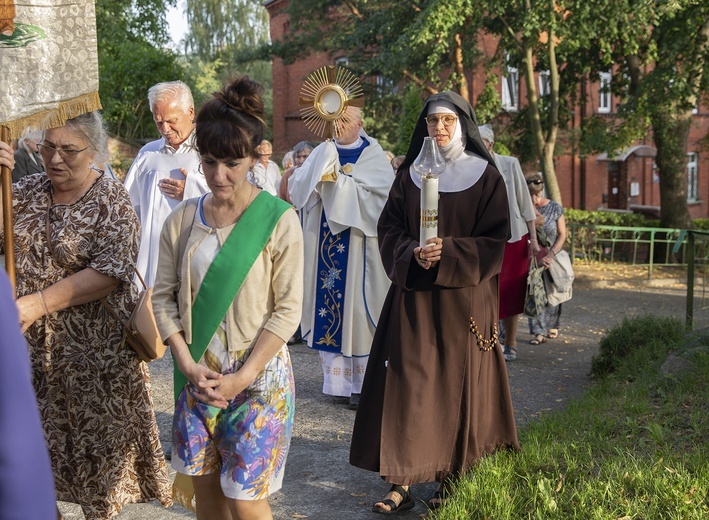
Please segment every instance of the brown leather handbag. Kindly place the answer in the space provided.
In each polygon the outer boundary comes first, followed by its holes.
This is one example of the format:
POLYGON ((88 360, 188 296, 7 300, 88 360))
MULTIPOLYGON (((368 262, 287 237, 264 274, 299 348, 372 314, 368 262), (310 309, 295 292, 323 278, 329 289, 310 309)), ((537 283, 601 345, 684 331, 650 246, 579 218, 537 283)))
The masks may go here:
POLYGON ((118 315, 104 300, 102 304, 115 319, 123 324, 126 334, 125 342, 131 346, 142 360, 147 362, 164 357, 166 346, 162 341, 156 324, 151 300, 153 288, 147 288, 141 274, 136 270, 137 275, 143 287, 132 313, 127 322, 122 320, 118 315))

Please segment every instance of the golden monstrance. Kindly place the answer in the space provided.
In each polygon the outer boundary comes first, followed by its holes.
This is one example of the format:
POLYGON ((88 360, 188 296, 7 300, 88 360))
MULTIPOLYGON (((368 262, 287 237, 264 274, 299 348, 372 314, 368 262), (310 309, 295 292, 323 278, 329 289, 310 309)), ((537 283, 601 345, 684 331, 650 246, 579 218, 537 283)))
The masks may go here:
POLYGON ((363 90, 358 80, 351 71, 339 66, 324 66, 310 73, 302 86, 299 101, 301 117, 308 128, 319 137, 328 139, 338 137, 347 127, 353 123, 353 116, 347 109, 351 107, 363 108, 363 90))

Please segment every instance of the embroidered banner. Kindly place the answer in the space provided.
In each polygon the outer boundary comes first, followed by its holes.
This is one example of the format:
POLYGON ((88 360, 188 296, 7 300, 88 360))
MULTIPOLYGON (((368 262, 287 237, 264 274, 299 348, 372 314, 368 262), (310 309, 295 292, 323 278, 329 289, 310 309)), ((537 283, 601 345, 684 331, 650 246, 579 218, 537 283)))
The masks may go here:
POLYGON ((23 130, 29 126, 40 129, 62 126, 66 120, 90 111, 100 109, 95 7, 94 0, 0 0, 0 63, 3 73, 0 77, 0 125, 9 128, 10 138, 19 138, 23 130))

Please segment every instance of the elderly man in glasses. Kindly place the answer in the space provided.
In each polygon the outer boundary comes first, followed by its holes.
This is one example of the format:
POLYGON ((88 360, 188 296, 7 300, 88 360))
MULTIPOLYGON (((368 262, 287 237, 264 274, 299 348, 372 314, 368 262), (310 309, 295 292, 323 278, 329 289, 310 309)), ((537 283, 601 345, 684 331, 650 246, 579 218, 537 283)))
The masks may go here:
POLYGON ((199 167, 200 157, 195 144, 194 123, 194 104, 190 88, 180 80, 156 84, 148 90, 148 99, 153 118, 161 138, 145 145, 137 155, 125 179, 125 183, 141 225, 141 241, 136 267, 149 287, 154 285, 158 262, 159 238, 165 219, 182 200, 197 197, 209 191, 205 178, 199 167))
POLYGON ((490 124, 478 127, 484 144, 492 155, 497 167, 504 179, 507 190, 511 236, 506 245, 500 279, 500 293, 499 314, 504 330, 504 356, 507 361, 515 361, 517 354, 516 336, 519 318, 523 312, 526 292, 526 282, 531 255, 536 255, 540 249, 537 239, 535 225, 536 216, 532 202, 519 161, 515 157, 499 155, 493 151, 494 133, 490 124))

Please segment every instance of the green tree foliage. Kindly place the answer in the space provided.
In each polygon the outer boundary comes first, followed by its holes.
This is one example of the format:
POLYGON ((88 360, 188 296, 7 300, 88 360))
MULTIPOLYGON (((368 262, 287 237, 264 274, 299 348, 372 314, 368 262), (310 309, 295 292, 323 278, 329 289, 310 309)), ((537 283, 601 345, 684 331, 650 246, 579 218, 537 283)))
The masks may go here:
POLYGON ((584 55, 591 42, 595 39, 599 16, 593 2, 574 2, 570 0, 549 0, 544 2, 529 0, 501 0, 485 2, 488 15, 485 21, 485 29, 501 38, 499 53, 506 54, 506 64, 518 67, 524 80, 526 95, 526 102, 518 117, 512 117, 520 154, 526 159, 526 150, 531 151, 543 175, 550 198, 562 203, 554 162, 554 158, 558 153, 559 140, 565 133, 570 114, 577 99, 578 86, 589 69, 588 59, 584 55), (539 72, 545 72, 548 79, 548 92, 543 95, 539 90, 537 76, 539 72))
POLYGON ((405 90, 402 113, 397 125, 396 144, 393 151, 395 155, 406 155, 417 121, 423 106, 420 89, 412 85, 405 90))
POLYGON ((200 106, 211 98, 211 94, 221 89, 223 84, 220 71, 224 70, 225 64, 218 59, 211 61, 205 61, 196 57, 185 59, 185 66, 186 82, 191 85, 194 101, 196 106, 200 106))
POLYGON ((437 0, 411 1, 379 0, 375 1, 359 0, 344 2, 321 0, 290 1, 288 9, 291 30, 285 41, 273 43, 273 52, 288 63, 316 51, 344 54, 348 59, 350 68, 365 76, 380 76, 397 82, 404 79, 431 93, 445 89, 454 89, 467 99, 468 91, 464 70, 473 66, 478 53, 472 39, 481 23, 481 10, 470 0, 437 0))
MULTIPOLYGON (((502 111, 502 104, 498 89, 499 78, 491 66, 490 59, 487 64, 486 81, 483 90, 477 98, 477 102, 474 108, 476 116, 481 124, 485 124, 489 121, 491 121, 502 111)), ((496 135, 496 143, 500 137, 496 135)))
POLYGON ((268 42, 269 26, 268 13, 258 0, 186 0, 186 12, 189 29, 187 35, 182 42, 186 54, 193 55, 205 60, 220 58, 226 63, 233 58, 239 58, 246 52, 268 42))
POLYGON ((589 53, 598 68, 613 69, 613 91, 622 101, 618 119, 609 124, 595 120, 584 131, 586 149, 609 151, 627 146, 651 130, 657 150, 656 161, 660 178, 661 194, 661 223, 662 227, 681 228, 692 227, 687 205, 686 149, 693 109, 709 88, 709 3, 693 0, 677 0, 662 2, 647 0, 626 0, 617 4, 608 0, 608 9, 615 9, 613 17, 609 17, 599 28, 599 37, 589 53), (604 133, 611 135, 610 139, 599 137, 604 133))
POLYGON ((396 126, 391 124, 392 121, 397 121, 401 112, 401 108, 403 100, 401 96, 397 93, 391 93, 382 95, 370 96, 371 101, 368 106, 363 115, 363 121, 365 130, 368 134, 377 139, 379 143, 385 151, 390 151, 395 154, 394 149, 396 142, 397 130, 396 126))
POLYGON ((230 77, 235 74, 247 74, 264 86, 265 92, 264 101, 267 114, 271 118, 272 110, 272 73, 270 57, 259 53, 260 49, 269 42, 269 20, 267 12, 259 0, 186 0, 185 5, 188 24, 188 33, 181 43, 187 56, 188 68, 196 86, 195 97, 202 100, 206 99, 230 77), (201 78, 202 73, 208 74, 201 78))
POLYGON ((183 70, 174 54, 162 47, 168 42, 167 26, 165 16, 166 7, 174 4, 174 0, 97 0, 96 6, 100 85, 99 92, 103 107, 103 114, 112 132, 121 137, 129 139, 154 138, 157 134, 147 103, 147 92, 150 86, 158 82, 179 79, 183 76, 183 70))

